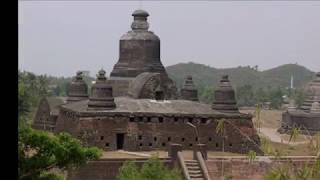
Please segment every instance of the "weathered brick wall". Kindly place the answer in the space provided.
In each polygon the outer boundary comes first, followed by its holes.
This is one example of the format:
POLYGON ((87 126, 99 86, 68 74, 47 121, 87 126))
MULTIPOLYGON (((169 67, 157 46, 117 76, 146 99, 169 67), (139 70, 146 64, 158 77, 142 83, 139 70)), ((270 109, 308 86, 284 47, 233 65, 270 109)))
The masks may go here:
POLYGON ((270 160, 272 161, 264 160, 256 161, 249 163, 247 159, 243 158, 231 158, 225 159, 223 165, 221 158, 209 158, 206 162, 208 169, 209 173, 212 178, 223 177, 222 172, 226 176, 231 176, 235 180, 263 180, 265 175, 271 170, 278 167, 282 165, 289 165, 289 164, 298 169, 306 165, 307 164, 312 165, 315 159, 305 158, 287 158, 279 160, 270 160), (223 172, 222 170, 223 167, 223 172))
MULTIPOLYGON (((78 169, 71 171, 68 172, 68 175, 67 180, 116 180, 117 174, 118 176, 119 169, 127 159, 100 159, 102 160, 88 162, 88 164, 78 169)), ((172 165, 171 160, 167 159, 163 159, 161 160, 167 167, 172 167, 172 165)), ((141 166, 145 161, 146 163, 146 159, 141 159, 139 160, 135 160, 133 161, 137 163, 137 165, 141 166)))
MULTIPOLYGON (((273 168, 290 163, 296 169, 301 168, 307 164, 311 165, 315 159, 311 158, 303 157, 298 158, 294 157, 284 158, 280 160, 272 161, 262 160, 249 163, 245 157, 241 158, 229 157, 224 160, 224 169, 222 172, 222 162, 221 158, 209 158, 206 162, 210 177, 213 179, 218 179, 223 175, 221 174, 232 176, 233 180, 262 180, 269 170, 273 168)), ((116 180, 117 174, 118 176, 119 169, 127 159, 100 159, 102 160, 88 162, 88 164, 78 169, 68 172, 68 180, 116 180)), ((161 161, 165 163, 165 165, 172 169, 173 165, 170 159, 161 159, 161 161)), ((140 167, 147 160, 145 159, 136 159, 134 160, 140 167)))
POLYGON ((128 79, 118 80, 109 79, 108 82, 111 85, 113 89, 113 97, 123 96, 127 96, 128 92, 129 85, 132 80, 128 79))
MULTIPOLYGON (((136 113, 131 117, 115 115, 90 117, 80 117, 71 112, 61 110, 57 126, 57 130, 63 131, 63 129, 91 145, 97 146, 106 150, 113 150, 117 149, 117 134, 124 133, 124 140, 123 149, 131 151, 145 151, 157 149, 167 150, 169 145, 173 143, 181 144, 183 149, 194 149, 194 146, 199 142, 207 145, 208 150, 222 151, 222 135, 216 133, 217 119, 209 118, 177 116, 177 117, 159 115, 154 113, 152 114, 136 113), (196 137, 194 129, 187 125, 187 121, 198 125, 199 137, 196 137)), ((255 145, 244 136, 239 133, 239 129, 253 139, 259 145, 259 140, 256 134, 250 119, 230 119, 235 127, 226 123, 225 128, 225 138, 224 143, 226 152, 247 153, 250 149, 258 151, 258 145, 255 145)))

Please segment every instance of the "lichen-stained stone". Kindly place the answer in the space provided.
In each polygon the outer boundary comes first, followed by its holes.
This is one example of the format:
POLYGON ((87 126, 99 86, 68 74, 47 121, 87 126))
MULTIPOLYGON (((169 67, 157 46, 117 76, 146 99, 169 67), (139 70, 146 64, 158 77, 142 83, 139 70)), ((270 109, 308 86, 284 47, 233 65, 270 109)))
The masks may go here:
POLYGON ((104 70, 100 70, 97 76, 97 78, 96 82, 92 87, 92 93, 89 99, 88 106, 88 110, 108 110, 115 109, 116 105, 115 106, 112 90, 112 86, 107 83, 105 75, 106 72, 104 70))
POLYGON ((192 78, 192 76, 187 76, 185 79, 185 81, 182 89, 181 90, 181 94, 180 98, 182 99, 194 101, 198 101, 198 93, 197 89, 194 84, 192 78))
POLYGON ((115 65, 110 75, 111 79, 114 77, 135 77, 140 74, 144 72, 166 73, 165 69, 161 62, 160 57, 160 41, 159 37, 152 32, 148 30, 149 26, 147 19, 149 15, 146 11, 142 10, 137 10, 133 12, 134 21, 131 26, 132 30, 123 35, 120 39, 120 55, 119 60, 115 65))
POLYGON ((71 83, 67 85, 67 97, 68 95, 67 102, 70 103, 68 102, 73 102, 81 100, 88 99, 88 86, 83 79, 81 70, 80 72, 79 70, 76 75, 73 79, 71 83))
POLYGON ((229 80, 228 75, 224 75, 220 81, 219 87, 215 90, 214 95, 214 101, 212 105, 212 108, 215 110, 222 112, 235 113, 239 112, 235 96, 235 92, 231 85, 230 81, 229 80))

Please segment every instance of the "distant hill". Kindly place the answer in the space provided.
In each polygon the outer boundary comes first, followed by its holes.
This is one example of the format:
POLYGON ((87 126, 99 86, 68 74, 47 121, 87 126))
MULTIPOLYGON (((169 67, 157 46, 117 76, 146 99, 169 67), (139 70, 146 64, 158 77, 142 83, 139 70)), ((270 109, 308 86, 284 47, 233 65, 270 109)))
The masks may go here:
POLYGON ((192 75, 196 85, 204 85, 216 87, 222 75, 228 74, 233 86, 238 87, 248 84, 256 88, 262 87, 263 88, 272 87, 276 87, 285 88, 290 86, 290 79, 292 74, 294 78, 294 87, 299 88, 306 84, 306 83, 312 79, 315 73, 311 71, 303 66, 295 64, 288 64, 282 65, 278 67, 263 71, 258 71, 251 67, 239 67, 233 68, 219 69, 201 64, 191 63, 181 63, 174 65, 166 67, 168 73, 171 78, 176 82, 179 89, 183 83, 184 77, 188 75, 192 75))

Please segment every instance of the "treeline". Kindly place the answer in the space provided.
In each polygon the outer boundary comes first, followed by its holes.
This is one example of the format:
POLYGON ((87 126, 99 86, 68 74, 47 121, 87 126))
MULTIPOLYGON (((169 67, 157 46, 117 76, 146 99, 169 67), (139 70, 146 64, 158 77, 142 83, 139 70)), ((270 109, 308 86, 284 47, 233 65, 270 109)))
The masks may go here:
POLYGON ((32 119, 33 115, 40 100, 43 97, 50 95, 49 90, 49 81, 47 76, 46 75, 42 75, 38 76, 30 72, 23 72, 19 71, 18 74, 18 112, 19 122, 27 122, 27 120, 32 119))
POLYGON ((244 85, 236 88, 236 93, 237 101, 239 106, 254 106, 257 104, 262 104, 267 102, 270 103, 270 107, 276 109, 280 109, 284 103, 289 103, 289 99, 293 99, 298 106, 301 106, 303 102, 304 98, 304 94, 302 89, 284 89, 279 87, 277 88, 273 88, 271 87, 254 89, 251 85, 244 85))
MULTIPOLYGON (((301 106, 303 102, 305 97, 304 93, 302 89, 295 89, 293 90, 281 88, 280 87, 276 88, 271 87, 265 88, 259 88, 255 89, 252 85, 247 84, 242 86, 236 87, 235 90, 237 102, 239 107, 246 106, 255 106, 258 104, 270 103, 270 107, 274 109, 280 109, 284 103, 289 103, 288 100, 293 99, 297 106, 301 106)), ((198 91, 198 96, 200 101, 209 104, 213 102, 214 96, 214 87, 203 84, 197 85, 198 91)))
MULTIPOLYGON (((23 72, 19 71, 19 114, 23 115, 18 117, 24 117, 24 115, 32 116, 41 98, 47 96, 67 96, 67 88, 68 84, 72 81, 72 77, 57 77, 42 75, 36 75, 30 72, 23 72)), ((304 95, 302 89, 300 88, 293 90, 286 88, 267 86, 257 88, 250 84, 243 84, 235 87, 237 101, 239 106, 254 106, 259 103, 265 103, 269 101, 271 108, 277 109, 281 108, 282 105, 286 99, 294 99, 298 106, 302 104, 304 99, 304 95)), ((195 84, 198 89, 198 95, 201 102, 209 104, 213 102, 214 96, 214 91, 217 86, 208 85, 205 81, 196 81, 195 84)), ((88 85, 90 93, 90 88, 94 79, 93 77, 85 76, 84 75, 84 79, 88 85)))
MULTIPOLYGON (((72 77, 56 77, 44 75, 36 75, 32 72, 22 71, 18 70, 18 108, 19 118, 27 118, 32 119, 34 113, 36 109, 41 98, 48 96, 67 96, 67 88, 68 84, 72 81, 72 77)), ((91 85, 94 78, 87 76, 83 76, 84 80, 88 85, 90 90, 91 85)))
MULTIPOLYGON (((72 79, 71 77, 56 77, 44 75, 36 75, 32 72, 22 71, 18 70, 18 115, 19 119, 32 119, 32 118, 41 99, 42 98, 48 96, 67 96, 67 89, 68 83, 70 83, 72 79)), ((94 78, 88 76, 84 76, 84 79, 90 88, 94 78)))

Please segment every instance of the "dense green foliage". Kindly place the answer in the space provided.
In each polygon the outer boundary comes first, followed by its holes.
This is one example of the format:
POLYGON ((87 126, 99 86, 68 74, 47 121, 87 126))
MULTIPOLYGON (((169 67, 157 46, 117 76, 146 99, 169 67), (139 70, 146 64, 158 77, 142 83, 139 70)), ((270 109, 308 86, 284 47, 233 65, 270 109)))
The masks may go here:
POLYGON ((304 166, 304 167, 297 169, 295 169, 294 164, 289 163, 272 169, 265 177, 264 179, 267 180, 319 180, 320 178, 320 159, 317 159, 315 163, 309 163, 307 162, 304 166))
POLYGON ((19 128, 18 149, 18 157, 19 161, 18 166, 18 176, 20 180, 29 180, 52 179, 59 179, 59 176, 51 171, 56 170, 63 171, 72 168, 77 167, 85 163, 86 161, 96 159, 101 155, 101 151, 97 148, 93 147, 89 148, 85 147, 82 147, 80 141, 76 139, 65 133, 61 133, 56 135, 46 132, 38 130, 33 129, 28 127, 19 128))
MULTIPOLYGON (((48 80, 50 83, 50 91, 53 96, 67 96, 67 88, 68 84, 72 81, 72 78, 70 77, 56 77, 50 76, 49 75, 48 80)), ((87 83, 89 89, 89 91, 92 84, 92 81, 94 81, 94 78, 87 76, 83 76, 84 81, 87 83)))
POLYGON ((34 113, 41 99, 46 96, 55 95, 50 89, 50 84, 52 78, 42 75, 38 76, 29 72, 22 72, 18 71, 18 120, 19 124, 18 141, 18 179, 23 180, 54 180, 63 179, 53 171, 58 171, 60 172, 70 168, 75 168, 85 163, 86 161, 98 158, 101 154, 100 150, 96 148, 90 148, 82 147, 80 141, 71 137, 70 135, 63 133, 56 135, 46 132, 32 129, 29 126, 34 113))
POLYGON ((49 82, 47 76, 43 75, 37 76, 35 74, 28 72, 20 72, 19 70, 18 75, 18 111, 19 123, 26 123, 28 119, 32 119, 33 115, 38 104, 41 98, 50 95, 49 90, 49 82))
MULTIPOLYGON (((31 123, 26 121, 28 119, 32 119, 38 105, 40 101, 43 97, 50 96, 67 96, 67 85, 71 82, 72 78, 56 77, 49 76, 43 75, 36 75, 30 72, 23 72, 19 71, 18 74, 18 111, 19 123, 31 123)), ((94 79, 92 77, 84 76, 84 79, 90 88, 91 84, 94 79)))
POLYGON ((283 96, 286 96, 295 99, 297 104, 301 105, 304 98, 302 88, 307 82, 311 80, 314 75, 314 73, 302 66, 291 64, 284 65, 265 71, 257 71, 257 68, 245 67, 241 67, 225 69, 217 69, 204 65, 192 63, 182 63, 167 67, 167 71, 169 75, 176 83, 179 88, 181 88, 185 77, 188 75, 193 75, 194 82, 198 89, 199 100, 206 103, 212 103, 214 92, 214 87, 217 87, 220 79, 223 74, 228 74, 235 90, 238 103, 239 106, 253 106, 259 103, 270 102, 271 108, 280 108, 284 101, 283 96), (294 76, 294 85, 296 89, 294 91, 289 91, 291 74, 294 76))
POLYGON ((117 178, 119 180, 181 180, 183 179, 180 173, 175 169, 171 170, 166 167, 158 158, 154 157, 151 157, 147 162, 143 164, 141 168, 138 167, 133 161, 129 161, 125 162, 123 166, 120 168, 120 172, 117 178))

